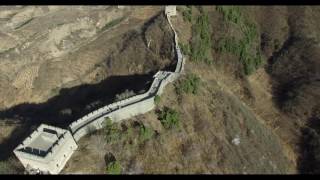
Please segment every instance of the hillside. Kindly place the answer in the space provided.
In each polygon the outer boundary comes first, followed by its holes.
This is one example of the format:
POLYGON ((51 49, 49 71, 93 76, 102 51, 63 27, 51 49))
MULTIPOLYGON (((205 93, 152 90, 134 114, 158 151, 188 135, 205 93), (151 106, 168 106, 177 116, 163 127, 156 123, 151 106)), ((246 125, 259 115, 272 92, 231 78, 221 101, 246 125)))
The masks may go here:
MULTIPOLYGON (((176 84, 170 84, 158 101, 157 108, 153 111, 107 127, 80 140, 79 149, 68 162, 62 173, 101 173, 120 172, 126 174, 157 173, 210 174, 274 174, 319 173, 320 160, 317 154, 320 147, 320 105, 318 101, 320 97, 320 70, 319 51, 320 25, 316 20, 320 18, 320 9, 316 6, 177 6, 177 16, 173 18, 173 24, 177 31, 181 47, 186 57, 185 73, 176 84)), ((62 127, 96 108, 114 101, 118 94, 131 90, 136 94, 145 91, 149 85, 153 74, 157 71, 174 67, 173 35, 162 11, 163 6, 131 7, 120 9, 111 6, 83 7, 2 7, 0 37, 3 41, 0 46, 0 98, 0 136, 1 166, 10 169, 15 173, 22 173, 21 166, 11 153, 12 149, 36 127, 42 122, 62 127), (56 18, 47 24, 47 18, 56 18)))

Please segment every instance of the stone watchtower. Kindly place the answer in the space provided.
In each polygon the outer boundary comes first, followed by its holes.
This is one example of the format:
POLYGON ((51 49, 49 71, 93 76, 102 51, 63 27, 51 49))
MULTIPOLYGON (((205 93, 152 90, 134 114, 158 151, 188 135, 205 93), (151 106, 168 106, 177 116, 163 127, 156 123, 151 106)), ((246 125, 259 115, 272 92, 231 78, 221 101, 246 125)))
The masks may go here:
POLYGON ((118 121, 132 117, 149 111, 154 108, 154 93, 161 94, 166 84, 175 80, 182 71, 184 62, 182 54, 179 47, 177 35, 170 21, 170 16, 177 16, 176 6, 166 6, 165 11, 168 21, 175 35, 175 46, 178 58, 177 66, 175 72, 164 72, 160 71, 154 76, 155 78, 149 91, 143 94, 121 101, 121 103, 111 104, 97 110, 76 121, 69 126, 70 131, 68 130, 42 124, 28 137, 14 149, 14 153, 29 173, 43 173, 58 174, 64 167, 74 152, 78 147, 75 140, 79 140, 83 136, 87 134, 88 127, 97 127, 94 129, 99 129, 104 117, 109 116, 118 121), (114 108, 123 106, 123 108, 119 110, 114 108))
POLYGON ((176 6, 170 5, 171 6, 166 6, 165 9, 165 14, 169 16, 176 16, 176 6))
POLYGON ((67 130, 42 124, 28 137, 22 143, 15 148, 14 153, 21 162, 27 171, 32 172, 38 172, 54 174, 58 174, 63 168, 73 153, 78 147, 70 132, 67 130))

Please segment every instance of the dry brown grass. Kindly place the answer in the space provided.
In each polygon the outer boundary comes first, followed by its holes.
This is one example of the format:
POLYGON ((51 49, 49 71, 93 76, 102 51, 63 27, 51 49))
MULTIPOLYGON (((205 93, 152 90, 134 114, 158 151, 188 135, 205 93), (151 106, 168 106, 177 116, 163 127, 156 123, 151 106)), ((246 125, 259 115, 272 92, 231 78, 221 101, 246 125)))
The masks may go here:
MULTIPOLYGON (((212 51, 215 63, 211 65, 187 62, 185 68, 187 74, 192 72, 200 77, 203 83, 198 95, 190 95, 182 94, 179 98, 172 84, 167 87, 157 108, 161 109, 165 106, 176 109, 181 115, 181 129, 165 130, 157 118, 155 111, 127 120, 123 125, 134 129, 130 137, 123 133, 123 139, 111 144, 104 144, 99 134, 84 138, 80 142, 80 148, 73 156, 64 170, 64 173, 105 173, 103 157, 104 153, 111 152, 119 161, 125 173, 249 173, 296 173, 298 151, 296 145, 298 141, 300 124, 290 118, 278 109, 273 100, 272 79, 262 67, 256 73, 248 77, 243 76, 237 57, 226 54, 222 55, 212 51), (138 141, 139 129, 135 126, 135 122, 146 124, 159 133, 150 140, 143 143, 138 141), (235 137, 240 137, 240 144, 236 145, 231 142, 235 137)), ((125 55, 123 62, 132 61, 130 67, 119 64, 110 69, 109 73, 102 70, 92 69, 97 61, 91 59, 105 56, 121 46, 116 45, 111 48, 98 48, 107 42, 114 43, 127 43, 116 36, 131 28, 136 28, 161 9, 157 7, 144 7, 133 11, 131 20, 108 32, 101 35, 98 40, 94 41, 80 51, 78 55, 70 55, 71 62, 75 60, 72 78, 82 77, 83 82, 75 82, 73 83, 93 82, 96 73, 101 73, 106 76, 115 73, 124 74, 146 70, 150 66, 142 67, 141 62, 137 62, 131 59, 130 53, 125 55), (107 33, 117 34, 109 37, 107 33), (86 60, 90 59, 84 63, 78 63, 86 60), (86 76, 81 76, 86 71, 86 76), (82 61, 76 61, 79 57, 82 61)), ((246 13, 250 19, 256 22, 259 32, 263 32, 271 37, 263 51, 266 59, 272 56, 274 51, 274 40, 279 40, 281 46, 283 41, 288 38, 289 25, 296 30, 303 21, 308 26, 317 30, 318 26, 313 21, 307 22, 305 17, 317 17, 317 9, 301 11, 296 7, 291 8, 283 7, 244 7, 246 13), (298 16, 304 20, 294 24, 294 19, 298 16)), ((214 7, 205 7, 209 11, 213 32, 212 39, 216 40, 227 32, 235 35, 239 32, 235 29, 226 29, 214 7)), ((176 28, 181 42, 187 43, 191 36, 191 23, 183 21, 181 14, 173 19, 173 23, 176 28)), ((310 36, 315 37, 319 36, 316 31, 311 33, 308 28, 303 28, 300 33, 309 32, 310 36)), ((158 27, 154 27, 148 32, 158 34, 158 27)), ((152 44, 150 50, 159 51, 159 47, 152 44)))
MULTIPOLYGON (((160 134, 144 144, 137 146, 127 146, 121 143, 110 146, 111 150, 120 161, 127 173, 133 172, 146 173, 278 173, 294 173, 294 165, 288 163, 287 157, 294 163, 294 154, 290 148, 286 146, 285 142, 279 142, 278 133, 271 130, 275 128, 273 123, 274 113, 279 113, 274 109, 270 95, 270 88, 265 73, 262 69, 255 75, 246 80, 232 74, 237 67, 223 66, 218 67, 192 63, 187 61, 186 68, 186 74, 191 72, 197 74, 203 82, 198 95, 189 95, 183 94, 178 98, 173 85, 168 85, 165 92, 162 96, 158 109, 166 106, 177 109, 181 116, 181 129, 163 130, 153 111, 132 120, 141 120, 152 125, 160 134), (251 92, 255 98, 255 102, 249 99, 244 90, 249 83, 251 87, 251 92), (241 143, 238 148, 231 142, 239 134, 241 138, 241 143)), ((182 18, 178 17, 172 21, 183 41, 187 42, 190 37, 190 24, 183 22, 182 18)), ((70 163, 74 163, 72 159, 70 163)))

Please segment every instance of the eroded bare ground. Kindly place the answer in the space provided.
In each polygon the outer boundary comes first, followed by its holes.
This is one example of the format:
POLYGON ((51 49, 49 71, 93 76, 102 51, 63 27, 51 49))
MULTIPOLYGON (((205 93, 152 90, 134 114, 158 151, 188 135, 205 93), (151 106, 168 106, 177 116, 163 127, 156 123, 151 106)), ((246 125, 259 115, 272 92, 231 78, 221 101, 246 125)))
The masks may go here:
MULTIPOLYGON (((127 9, 121 9, 111 6, 71 6, 67 7, 61 6, 38 6, 28 6, 26 7, 6 8, 0 13, 1 21, 0 29, 1 33, 0 62, 0 83, 1 94, 9 98, 1 98, 0 103, 2 108, 11 107, 25 102, 32 103, 40 103, 55 95, 58 90, 64 87, 70 87, 87 83, 91 84, 112 74, 118 75, 132 73, 142 73, 143 69, 143 62, 136 66, 124 67, 122 69, 110 68, 101 70, 98 66, 105 61, 108 56, 112 53, 117 54, 116 51, 122 43, 122 34, 138 28, 145 22, 160 11, 160 7, 156 6, 148 7, 130 7, 127 9), (112 28, 107 25, 114 20, 119 20, 112 28), (139 16, 136 19, 136 13, 144 13, 144 16, 139 16), (98 73, 102 78, 97 78, 98 73)), ((138 42, 143 44, 146 42, 138 42)))

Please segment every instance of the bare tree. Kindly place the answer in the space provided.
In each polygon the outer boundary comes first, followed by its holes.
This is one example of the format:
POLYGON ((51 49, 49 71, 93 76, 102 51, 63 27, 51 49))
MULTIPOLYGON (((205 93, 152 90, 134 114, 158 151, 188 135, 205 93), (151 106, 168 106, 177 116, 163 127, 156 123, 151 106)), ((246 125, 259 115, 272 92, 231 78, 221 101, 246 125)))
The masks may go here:
POLYGON ((106 151, 107 143, 103 135, 99 133, 100 134, 95 134, 90 136, 90 140, 91 144, 90 148, 94 154, 98 157, 98 166, 99 168, 103 168, 105 167, 105 163, 104 158, 106 151))

